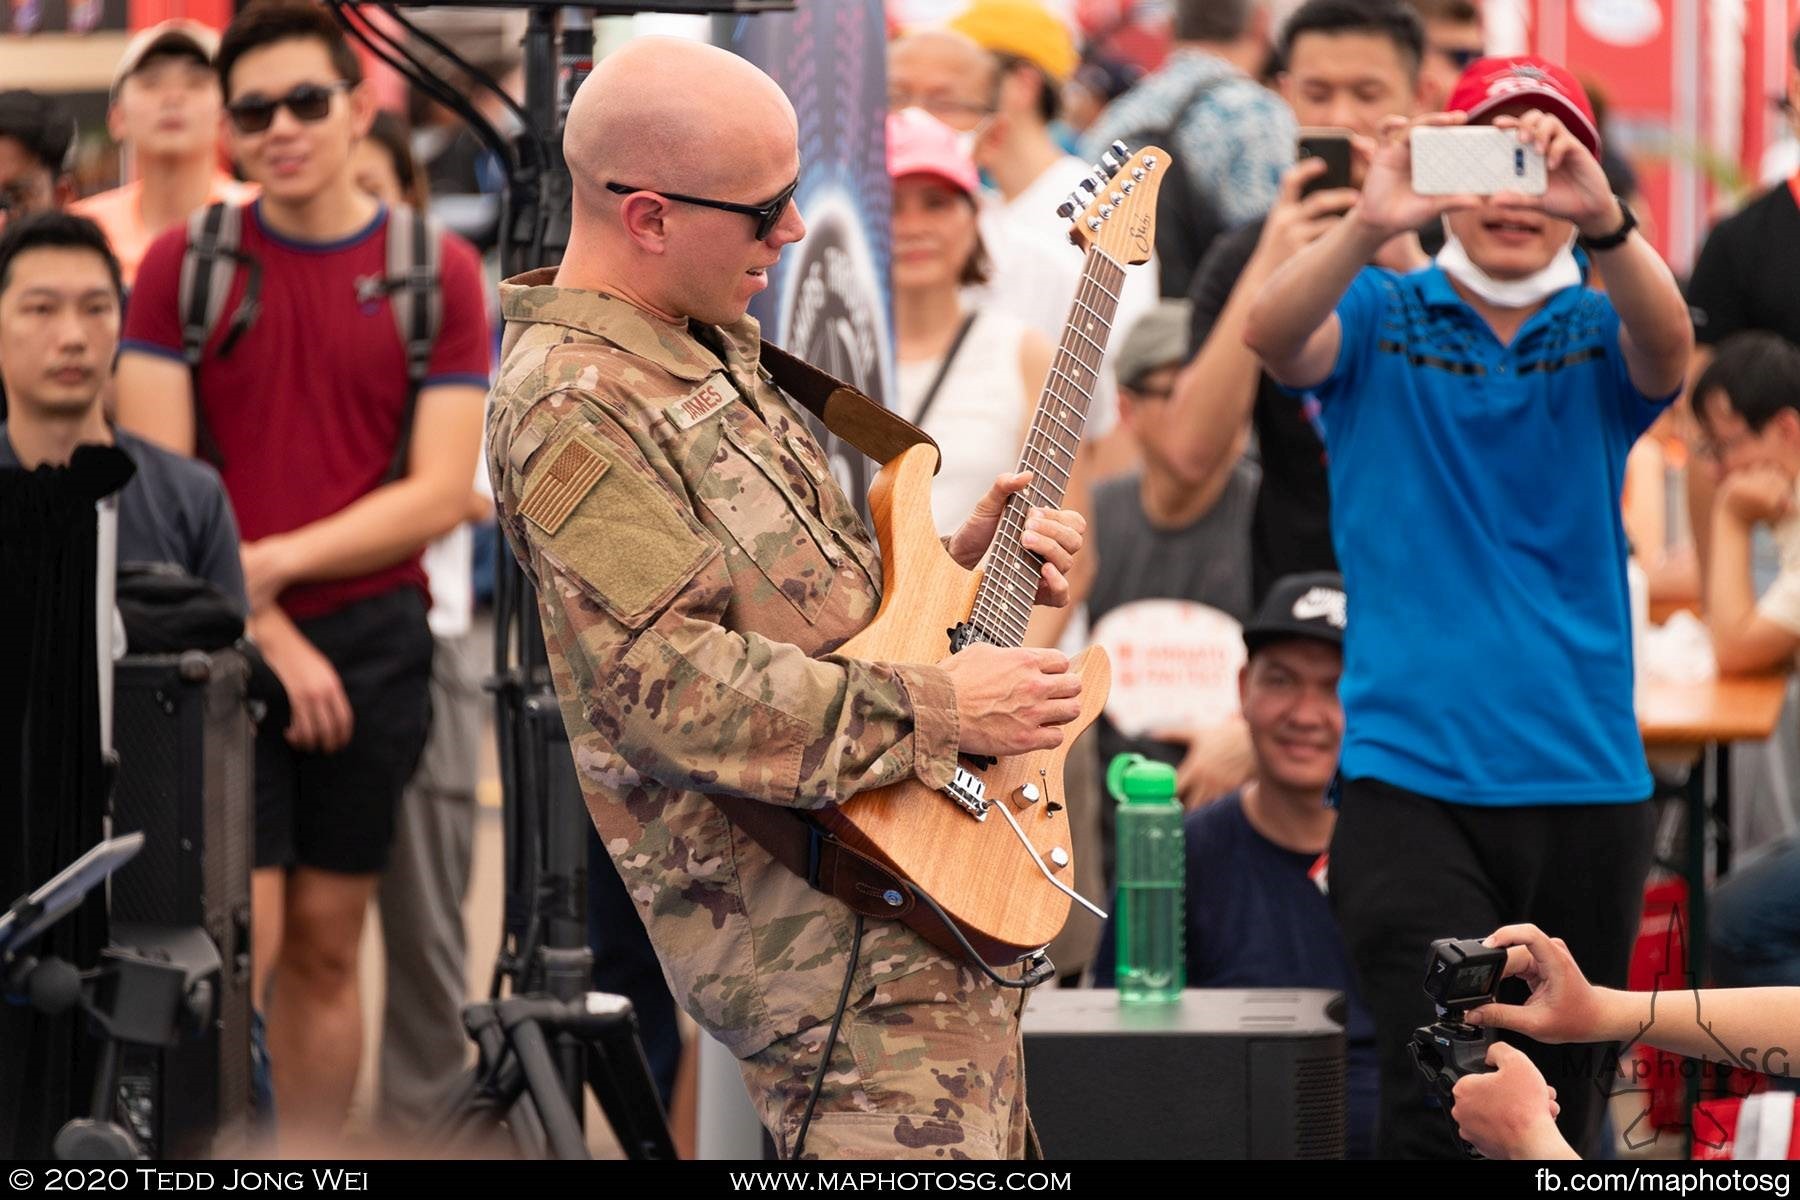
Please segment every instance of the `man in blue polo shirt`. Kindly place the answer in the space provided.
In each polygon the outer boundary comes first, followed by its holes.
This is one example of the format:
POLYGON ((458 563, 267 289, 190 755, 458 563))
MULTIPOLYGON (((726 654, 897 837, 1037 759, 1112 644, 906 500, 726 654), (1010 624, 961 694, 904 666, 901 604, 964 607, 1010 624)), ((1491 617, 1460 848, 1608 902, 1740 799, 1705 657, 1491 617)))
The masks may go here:
MULTIPOLYGON (((1687 313, 1673 277, 1605 182, 1591 106, 1572 75, 1538 58, 1478 61, 1433 124, 1492 120, 1546 155, 1550 186, 1543 196, 1420 196, 1412 190, 1407 121, 1389 120, 1352 213, 1270 279, 1251 312, 1247 340, 1283 385, 1313 390, 1322 408, 1337 551, 1352 611, 1341 692, 1346 717, 1340 813, 1331 848, 1331 894, 1364 998, 1374 1013, 1382 1062, 1381 1156, 1455 1155, 1448 1122, 1431 1105, 1405 1046, 1411 1029, 1433 1019, 1422 985, 1428 942, 1525 920, 1558 930, 1606 986, 1623 986, 1651 847, 1650 780, 1634 716, 1625 545, 1619 506, 1627 451, 1679 389, 1692 340, 1687 313), (1403 276, 1365 265, 1388 237, 1442 216, 1448 240, 1434 266, 1403 276), (1604 267, 1609 295, 1588 288, 1574 241, 1604 267)), ((1589 1151, 1600 1119, 1605 1076, 1598 1056, 1526 1045, 1562 1102, 1561 1126, 1572 1146, 1589 1151)))

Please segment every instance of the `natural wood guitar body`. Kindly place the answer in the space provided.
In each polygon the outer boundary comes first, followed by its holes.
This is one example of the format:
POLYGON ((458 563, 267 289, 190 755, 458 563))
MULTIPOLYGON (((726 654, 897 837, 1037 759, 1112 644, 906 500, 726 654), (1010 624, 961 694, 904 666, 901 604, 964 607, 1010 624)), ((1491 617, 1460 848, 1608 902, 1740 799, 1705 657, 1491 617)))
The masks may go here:
MULTIPOLYGON (((1082 677, 1082 710, 1055 749, 1000 759, 984 768, 966 757, 962 764, 982 781, 991 811, 980 821, 946 795, 915 780, 867 792, 813 814, 836 836, 886 865, 931 895, 958 925, 983 959, 996 965, 1013 962, 1050 942, 1065 924, 1072 900, 1047 879, 1044 871, 1073 889, 1075 863, 1062 770, 1071 744, 1103 711, 1111 670, 1103 650, 1093 646, 1076 657, 1071 668, 1082 677), (998 807, 1005 805, 1031 844, 1028 849, 998 807), (1038 789, 1035 803, 1020 799, 1026 784, 1038 789)), ((949 630, 970 617, 983 572, 961 568, 947 553, 933 528, 930 489, 938 452, 929 444, 914 446, 881 470, 868 497, 884 561, 884 598, 873 622, 838 651, 864 661, 936 664, 950 653, 949 630)), ((928 919, 920 931, 942 944, 942 932, 928 919)))

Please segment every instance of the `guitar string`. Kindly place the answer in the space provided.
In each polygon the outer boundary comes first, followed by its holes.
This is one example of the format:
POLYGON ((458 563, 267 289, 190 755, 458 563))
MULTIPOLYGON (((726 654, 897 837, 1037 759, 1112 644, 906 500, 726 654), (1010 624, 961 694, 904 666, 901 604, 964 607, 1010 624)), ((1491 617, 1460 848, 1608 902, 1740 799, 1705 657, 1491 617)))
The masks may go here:
MULTIPOLYGON (((1035 594, 1039 568, 1034 569, 1020 543, 1026 506, 1009 502, 999 533, 1000 545, 993 560, 1005 565, 1006 577, 988 576, 995 586, 994 602, 986 605, 990 617, 1004 615, 1007 634, 1021 644, 1035 594)), ((1097 248, 1085 267, 1058 356, 1066 355, 1098 384, 1100 364, 1089 362, 1069 338, 1072 333, 1098 351, 1099 345, 1076 329, 1076 309, 1085 310, 1110 333, 1110 322, 1087 301, 1092 297, 1090 287, 1115 300, 1114 293, 1101 282, 1100 272, 1110 266, 1122 282, 1123 269, 1097 248)), ((1079 408, 1047 382, 1027 443, 1027 453, 1021 464, 1029 469, 1029 452, 1038 433, 1050 436, 1043 421, 1046 417, 1079 441, 1079 434, 1056 416, 1050 401, 1063 402, 1079 420, 1093 400, 1091 390, 1054 365, 1053 372, 1076 390, 1083 403, 1079 408)), ((1024 490, 1039 508, 1050 506, 1035 481, 1024 490)), ((1066 475, 1058 487, 1066 486, 1066 475)))
MULTIPOLYGON (((1089 300, 1098 300, 1093 291, 1110 298, 1116 307, 1116 296, 1102 279, 1102 273, 1109 265, 1117 276, 1114 286, 1123 280, 1123 269, 1101 250, 1095 250, 1082 272, 1056 362, 1051 365, 1051 372, 1074 389, 1084 403, 1078 409, 1048 381, 1033 420, 1033 429, 1026 440, 1026 454, 1020 465, 1030 470, 1030 453, 1038 435, 1043 435, 1067 453, 1067 449, 1044 422, 1044 416, 1080 443, 1080 436, 1058 417, 1050 401, 1060 401, 1077 417, 1085 416, 1085 408, 1093 402, 1092 392, 1059 367, 1063 353, 1098 384, 1101 365, 1089 362, 1068 337, 1072 332, 1100 352, 1100 345, 1076 328, 1076 311, 1084 311, 1111 333, 1111 320, 1100 313, 1089 300)), ((1037 596, 1037 574, 1025 557, 1021 545, 1013 545, 1022 534, 1022 507, 1009 504, 1000 526, 1004 542, 990 562, 1000 560, 1007 564, 1011 588, 1003 588, 1004 581, 997 581, 991 593, 985 580, 977 598, 976 611, 1014 639, 1024 640, 1024 624, 1030 623, 1030 601, 1037 596), (1030 580, 1031 599, 1016 594, 1030 580)), ((1041 507, 1049 507, 1034 478, 1033 485, 1023 490, 1041 507)), ((1062 474, 1058 489, 1067 485, 1067 472, 1062 474)))
MULTIPOLYGON (((1092 347, 1095 359, 1104 353, 1100 345, 1076 328, 1076 310, 1084 311, 1104 327, 1103 337, 1110 335, 1111 321, 1089 302, 1098 300, 1095 291, 1109 299, 1116 315, 1116 294, 1107 284, 1117 287, 1123 282, 1124 269, 1102 250, 1094 249, 1075 296, 1068 326, 1038 407, 1020 466, 1034 470, 1030 460, 1035 441, 1048 440, 1066 453, 1071 453, 1045 423, 1046 419, 1078 440, 1080 435, 1056 414, 1051 401, 1063 403, 1078 420, 1085 419, 1087 407, 1092 404, 1092 391, 1061 368, 1064 354, 1098 385, 1101 363, 1089 361, 1071 339, 1071 334, 1092 347), (1081 399, 1080 407, 1054 385, 1057 378, 1070 386, 1081 399)), ((977 600, 976 610, 1005 627, 1004 633, 1022 643, 1040 571, 1020 543, 1027 504, 1009 503, 1001 521, 994 561, 1005 567, 1005 577, 997 577, 992 568, 977 600)), ((1043 473, 1034 471, 1034 482, 1020 493, 1038 507, 1050 507, 1051 500, 1037 487, 1043 473)), ((1040 450, 1040 457, 1058 469, 1051 480, 1060 494, 1070 475, 1040 450)))

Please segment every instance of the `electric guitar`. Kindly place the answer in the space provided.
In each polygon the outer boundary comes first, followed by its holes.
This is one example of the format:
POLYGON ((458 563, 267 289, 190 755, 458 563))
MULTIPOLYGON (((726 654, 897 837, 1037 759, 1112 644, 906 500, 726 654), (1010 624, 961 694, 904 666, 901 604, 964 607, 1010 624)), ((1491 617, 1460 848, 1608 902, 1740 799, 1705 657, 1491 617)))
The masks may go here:
MULTIPOLYGON (((868 498, 884 562, 884 597, 874 620, 837 652, 866 661, 932 664, 978 641, 1009 648, 1022 645, 1044 562, 1020 544, 1027 510, 1059 508, 1080 443, 1127 267, 1152 257, 1157 191, 1170 166, 1168 154, 1152 146, 1128 155, 1117 142, 1093 174, 1057 210, 1074 221, 1070 239, 1087 253, 1080 283, 1017 468, 1034 474, 1029 487, 1010 497, 984 565, 968 571, 952 560, 934 530, 930 491, 939 456, 932 444, 915 445, 884 466, 872 484, 868 498)), ((984 960, 998 966, 1042 950, 1063 927, 1073 902, 1105 915, 1074 891, 1074 854, 1062 774, 1070 745, 1102 712, 1110 681, 1110 665, 1101 647, 1089 647, 1070 666, 1082 678, 1081 714, 1065 728, 1059 748, 996 759, 963 755, 951 784, 940 791, 915 780, 865 792, 810 814, 841 841, 884 865, 931 899, 944 916, 917 902, 898 915, 934 942, 961 954, 963 939, 984 960)))

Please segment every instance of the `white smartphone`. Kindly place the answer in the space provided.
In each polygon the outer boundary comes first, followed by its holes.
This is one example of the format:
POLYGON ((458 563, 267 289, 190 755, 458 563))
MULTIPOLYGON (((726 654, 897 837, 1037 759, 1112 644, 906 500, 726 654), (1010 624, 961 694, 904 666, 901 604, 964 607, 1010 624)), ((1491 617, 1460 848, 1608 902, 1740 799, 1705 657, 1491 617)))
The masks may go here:
POLYGON ((1515 130, 1479 125, 1475 126, 1414 126, 1410 138, 1413 191, 1420 195, 1472 194, 1486 196, 1501 192, 1541 196, 1547 189, 1546 161, 1536 149, 1519 141, 1515 130))

